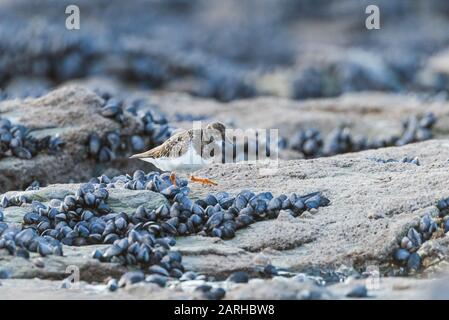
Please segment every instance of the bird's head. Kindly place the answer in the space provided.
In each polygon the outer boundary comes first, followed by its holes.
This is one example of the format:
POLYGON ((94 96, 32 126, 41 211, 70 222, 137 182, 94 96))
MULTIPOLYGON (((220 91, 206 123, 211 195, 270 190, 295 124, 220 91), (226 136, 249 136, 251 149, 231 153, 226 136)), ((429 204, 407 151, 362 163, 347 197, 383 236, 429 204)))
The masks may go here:
POLYGON ((214 130, 221 138, 221 140, 228 144, 233 144, 233 137, 230 136, 226 134, 226 128, 224 124, 220 122, 213 122, 209 124, 208 124, 205 129, 208 130, 214 130))
POLYGON ((223 137, 225 134, 226 128, 224 124, 220 122, 215 122, 208 124, 206 127, 206 129, 210 129, 217 130, 223 137))
POLYGON ((205 129, 208 133, 209 136, 221 137, 221 140, 226 140, 226 128, 224 124, 220 122, 212 122, 207 125, 205 129))

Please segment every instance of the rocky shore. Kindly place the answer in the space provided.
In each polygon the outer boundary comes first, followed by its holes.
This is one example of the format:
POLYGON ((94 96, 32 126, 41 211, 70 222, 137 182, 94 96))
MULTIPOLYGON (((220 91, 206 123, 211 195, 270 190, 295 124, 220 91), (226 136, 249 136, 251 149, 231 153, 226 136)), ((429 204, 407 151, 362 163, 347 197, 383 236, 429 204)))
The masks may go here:
POLYGON ((407 1, 374 0, 382 9, 382 30, 367 31, 364 24, 366 2, 267 0, 231 1, 138 0, 131 2, 79 0, 83 26, 75 32, 63 28, 67 1, 53 0, 38 1, 21 0, 0 2, 0 266, 0 299, 447 299, 449 210, 449 102, 448 5, 443 1, 431 0, 422 5, 407 1), (202 125, 218 120, 236 132, 235 148, 242 151, 226 164, 212 164, 192 174, 214 180, 218 185, 199 185, 179 173, 175 181, 152 165, 129 157, 160 145, 170 137, 200 121, 202 125), (250 148, 270 140, 241 139, 247 129, 277 129, 278 158, 256 164, 243 161, 250 148))
MULTIPOLYGON (((126 272, 135 270, 134 266, 127 266, 117 262, 101 262, 91 257, 95 249, 105 250, 107 244, 72 246, 63 245, 63 256, 31 253, 29 259, 10 255, 2 248, 2 271, 7 279, 1 280, 0 295, 6 298, 31 286, 48 288, 48 297, 52 296, 56 287, 69 297, 88 297, 93 294, 107 298, 204 298, 204 293, 191 293, 196 288, 206 285, 226 290, 225 298, 263 298, 268 285, 274 298, 328 298, 345 297, 358 284, 364 285, 369 277, 368 271, 374 266, 379 273, 382 289, 369 290, 359 295, 376 298, 403 297, 416 294, 425 295, 421 290, 414 291, 416 287, 433 288, 431 280, 419 280, 396 278, 413 275, 432 279, 445 270, 446 251, 444 231, 422 240, 418 252, 420 260, 417 266, 412 268, 394 257, 401 244, 401 240, 413 226, 418 230, 421 219, 426 215, 438 216, 439 201, 449 197, 446 187, 449 146, 444 140, 431 140, 426 142, 310 160, 289 160, 279 162, 276 175, 264 175, 258 166, 243 164, 215 165, 195 173, 200 176, 206 176, 218 182, 218 186, 207 187, 191 184, 189 196, 195 200, 225 190, 233 196, 246 189, 256 192, 272 192, 275 197, 285 194, 307 194, 317 191, 323 192, 330 202, 328 206, 307 210, 295 217, 283 210, 274 220, 259 221, 237 231, 233 239, 223 239, 198 235, 177 236, 173 249, 182 253, 182 262, 185 272, 192 271, 196 274, 190 278, 166 277, 163 290, 157 287, 155 278, 129 285, 110 294, 105 284, 112 277, 118 279, 126 272), (75 292, 61 285, 68 266, 78 266, 80 273, 81 286, 75 292), (249 284, 232 285, 228 277, 242 270, 249 278, 249 284), (398 161, 405 157, 419 158, 419 165, 398 161), (285 280, 292 277, 297 279, 298 283, 285 280), (403 285, 405 291, 396 292, 403 285), (37 278, 46 280, 23 280, 37 278)), ((108 205, 114 212, 132 212, 142 204, 149 210, 156 209, 166 198, 149 190, 112 189, 106 188, 109 192, 108 205)), ((80 184, 51 184, 34 190, 6 192, 3 196, 9 199, 25 197, 30 201, 35 200, 46 203, 53 199, 64 200, 68 194, 74 194, 80 184)), ((6 206, 3 210, 5 223, 21 228, 30 204, 6 206)), ((60 89, 43 100, 69 92, 74 89, 60 89)), ((55 155, 48 155, 48 161, 54 161, 55 155)), ((26 161, 12 158, 20 163, 26 161)), ((126 166, 119 169, 126 172, 126 166)))

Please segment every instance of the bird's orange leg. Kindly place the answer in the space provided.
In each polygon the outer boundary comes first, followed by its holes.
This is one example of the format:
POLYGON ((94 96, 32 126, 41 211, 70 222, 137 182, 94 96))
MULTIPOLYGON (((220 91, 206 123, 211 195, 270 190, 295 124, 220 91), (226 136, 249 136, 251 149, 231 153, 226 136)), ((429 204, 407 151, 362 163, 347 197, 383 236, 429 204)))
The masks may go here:
POLYGON ((176 186, 176 176, 175 172, 171 172, 170 177, 169 176, 171 183, 172 181, 173 186, 176 186))
POLYGON ((218 184, 215 182, 207 178, 203 178, 192 176, 191 174, 190 179, 193 182, 197 182, 202 184, 209 185, 217 186, 218 184))

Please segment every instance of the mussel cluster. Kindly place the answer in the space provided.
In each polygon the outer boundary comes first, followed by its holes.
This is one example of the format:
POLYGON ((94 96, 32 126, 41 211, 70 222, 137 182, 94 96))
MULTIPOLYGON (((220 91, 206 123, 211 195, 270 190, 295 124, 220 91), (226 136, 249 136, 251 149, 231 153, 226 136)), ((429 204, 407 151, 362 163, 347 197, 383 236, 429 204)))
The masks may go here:
POLYGON ((257 194, 248 190, 242 191, 234 197, 225 192, 220 192, 215 195, 209 194, 203 199, 191 200, 188 195, 190 190, 187 181, 177 178, 176 186, 172 184, 167 173, 161 174, 154 172, 146 174, 141 170, 136 170, 133 175, 123 175, 110 178, 104 175, 93 179, 91 183, 98 183, 110 188, 123 188, 135 190, 150 190, 160 193, 170 200, 171 205, 164 204, 149 213, 143 206, 139 207, 131 218, 133 223, 146 222, 151 226, 153 221, 159 225, 158 230, 164 236, 173 236, 193 234, 209 235, 226 239, 233 238, 236 230, 257 221, 276 218, 281 210, 288 210, 294 217, 309 209, 329 205, 329 200, 320 193, 316 192, 302 196, 296 194, 275 196, 270 192, 264 192, 257 194))
POLYGON ((14 156, 23 159, 30 159, 38 154, 39 152, 44 151, 51 154, 60 150, 64 143, 58 136, 54 137, 48 136, 39 139, 32 136, 29 129, 22 125, 16 124, 12 124, 11 121, 5 118, 0 118, 0 157, 14 156))
POLYGON ((132 266, 137 265, 147 273, 161 275, 159 276, 180 278, 183 274, 184 270, 182 263, 182 255, 177 251, 171 250, 171 246, 176 244, 175 238, 169 237, 157 237, 156 233, 151 229, 146 229, 138 227, 130 230, 125 237, 117 240, 109 247, 102 249, 93 250, 92 257, 102 262, 113 262, 132 266))
POLYGON ((122 106, 122 102, 119 100, 111 97, 107 94, 103 94, 102 96, 105 101, 105 102, 102 107, 100 112, 102 116, 109 118, 111 118, 120 123, 124 122, 125 118, 122 106))
POLYGON ((25 203, 30 203, 30 199, 26 196, 22 194, 23 195, 18 195, 13 197, 9 197, 9 199, 6 195, 2 196, 2 197, 0 201, 0 207, 5 208, 9 207, 10 206, 20 206, 25 203))
POLYGON ((368 158, 371 160, 376 162, 385 164, 388 163, 407 163, 414 164, 418 166, 420 166, 420 162, 418 157, 408 157, 406 156, 399 160, 398 160, 390 158, 386 159, 374 157, 375 158, 368 158))
POLYGON ((122 143, 120 134, 114 131, 106 133, 101 139, 96 132, 90 135, 88 149, 89 147, 89 154, 96 159, 101 162, 107 162, 116 159, 116 153, 120 147, 126 149, 126 147, 122 143))
POLYGON ((176 187, 172 186, 161 191, 164 195, 169 192, 174 201, 171 206, 163 205, 156 210, 156 215, 161 223, 161 228, 169 234, 175 236, 195 234, 218 237, 225 239, 234 238, 236 230, 243 228, 257 221, 276 218, 281 210, 288 210, 294 217, 309 209, 325 206, 329 203, 328 199, 318 192, 303 196, 299 196, 294 193, 289 196, 285 195, 274 197, 269 191, 256 194, 248 190, 244 190, 234 197, 230 196, 227 192, 220 192, 215 195, 210 194, 203 199, 194 201, 176 187))
POLYGON ((319 130, 312 128, 299 130, 290 141, 289 145, 291 149, 301 152, 307 158, 313 158, 366 150, 392 146, 401 146, 410 143, 422 141, 432 138, 432 128, 437 120, 433 113, 428 113, 420 117, 411 117, 403 122, 403 130, 400 136, 392 136, 386 139, 377 139, 369 140, 365 137, 354 137, 348 127, 338 127, 331 132, 324 138, 319 130))
MULTIPOLYGON (((386 91, 395 92, 400 91, 403 87, 405 79, 411 79, 407 77, 403 78, 402 70, 397 70, 399 62, 392 66, 381 58, 367 54, 364 60, 361 64, 357 54, 353 54, 350 49, 343 59, 330 59, 333 61, 310 61, 297 69, 294 74, 294 78, 292 82, 293 92, 293 98, 298 99, 303 99, 323 97, 333 97, 341 95, 348 92, 356 92, 368 90, 375 91, 386 91)), ((410 73, 412 67, 416 67, 416 63, 407 64, 407 72, 410 73)), ((408 74, 410 78, 414 76, 408 74)))
POLYGON ((436 116, 431 112, 429 112, 420 117, 412 116, 402 122, 403 130, 402 135, 398 138, 394 136, 394 145, 397 146, 403 146, 403 145, 415 142, 424 141, 432 138, 432 127, 436 124, 437 120, 436 116))
POLYGON ((395 261, 407 267, 407 270, 412 271, 420 270, 422 259, 418 251, 422 244, 433 237, 437 237, 442 236, 449 231, 449 198, 438 201, 437 205, 438 211, 425 214, 420 220, 418 225, 410 228, 405 236, 401 240, 399 244, 399 248, 395 251, 394 256, 395 261))
POLYGON ((35 180, 25 189, 25 191, 38 190, 40 189, 40 185, 39 181, 35 180))
POLYGON ((6 249, 10 255, 14 255, 28 259, 29 257, 29 252, 36 252, 43 256, 53 254, 63 256, 63 251, 61 242, 49 236, 40 236, 36 230, 32 228, 22 228, 19 226, 12 226, 4 222, 3 221, 3 211, 0 211, 0 249, 6 249))
POLYGON ((243 72, 231 64, 220 61, 215 61, 202 68, 203 70, 197 75, 200 79, 198 87, 188 90, 191 94, 196 96, 213 98, 225 102, 229 102, 236 99, 242 99, 254 97, 258 94, 255 84, 249 79, 247 73, 243 72))
POLYGON ((229 239, 234 237, 236 230, 243 228, 257 221, 276 218, 281 210, 286 210, 295 216, 305 211, 328 205, 330 201, 319 192, 301 196, 296 194, 275 196, 270 192, 255 193, 245 189, 234 197, 226 192, 220 192, 215 195, 209 194, 203 199, 192 200, 188 197, 189 189, 187 180, 176 178, 176 184, 172 184, 169 175, 156 172, 146 173, 138 169, 132 175, 124 175, 110 178, 105 175, 100 176, 80 186, 73 195, 67 195, 63 200, 51 199, 47 205, 37 201, 31 201, 24 195, 2 199, 3 207, 26 204, 32 210, 24 215, 22 228, 12 229, 2 222, 1 238, 0 245, 12 254, 16 252, 14 248, 19 247, 21 255, 28 256, 27 250, 39 253, 43 256, 50 254, 62 254, 62 244, 72 246, 80 246, 92 244, 110 244, 110 246, 92 252, 92 257, 104 262, 115 262, 127 265, 136 265, 150 274, 163 277, 182 277, 184 271, 181 254, 171 249, 176 242, 174 237, 195 234, 229 239), (165 196, 168 201, 154 210, 149 210, 142 204, 131 214, 113 212, 107 203, 109 195, 108 188, 124 188, 136 190, 151 190, 165 196))
POLYGON ((105 243, 111 243, 120 237, 116 234, 111 236, 108 232, 104 233, 106 228, 113 228, 114 231, 126 229, 126 221, 120 217, 124 214, 110 214, 112 211, 106 202, 109 194, 105 188, 97 187, 89 183, 80 186, 74 195, 67 195, 63 201, 56 199, 52 199, 47 206, 35 200, 31 204, 32 211, 25 214, 23 220, 23 227, 35 229, 40 236, 48 236, 65 244, 78 246, 90 244, 105 243))
MULTIPOLYGON (((98 177, 92 178, 89 182, 94 184, 98 184, 103 187, 112 188, 121 188, 133 190, 149 190, 161 193, 166 196, 170 196, 170 188, 174 188, 170 179, 170 174, 168 173, 151 172, 147 174, 141 170, 137 170, 131 175, 128 174, 120 175, 110 178, 106 175, 102 175, 98 177)), ((189 192, 188 184, 187 180, 176 177, 176 184, 181 191, 185 193, 189 192)))
POLYGON ((124 124, 125 115, 125 111, 136 118, 140 124, 136 130, 130 135, 121 134, 120 130, 112 131, 106 133, 101 138, 96 132, 90 135, 88 143, 88 148, 89 154, 100 162, 107 162, 116 159, 118 153, 125 153, 129 148, 134 152, 138 152, 155 147, 161 144, 170 137, 173 129, 169 126, 166 118, 162 116, 156 117, 149 109, 139 114, 139 108, 141 103, 140 99, 135 101, 125 109, 123 102, 117 99, 113 98, 107 93, 102 93, 105 103, 102 107, 100 112, 105 117, 112 118, 121 124, 124 124))
POLYGON ((138 265, 142 268, 146 268, 148 273, 166 277, 170 276, 178 278, 182 276, 184 269, 181 263, 182 258, 179 252, 174 252, 169 248, 176 243, 174 237, 192 234, 219 237, 225 239, 233 238, 237 229, 243 228, 257 221, 276 218, 281 210, 288 210, 294 217, 306 210, 328 205, 330 201, 318 192, 302 196, 294 194, 275 197, 269 192, 265 192, 257 194, 247 190, 240 192, 237 196, 233 197, 226 192, 220 192, 215 195, 210 194, 203 199, 193 200, 188 197, 189 189, 185 180, 178 179, 176 185, 171 184, 168 174, 161 174, 154 172, 147 174, 140 170, 136 170, 132 176, 127 175, 110 178, 104 175, 93 179, 90 183, 98 183, 103 186, 114 188, 127 188, 137 190, 145 189, 159 192, 169 199, 171 204, 164 204, 155 210, 150 211, 141 206, 126 220, 126 216, 121 216, 127 223, 126 234, 120 233, 112 233, 119 236, 111 246, 101 250, 97 249, 93 253, 93 257, 101 261, 113 261, 128 265, 138 265))
POLYGON ((292 149, 302 153, 306 158, 318 157, 323 147, 323 140, 321 136, 321 132, 313 127, 308 129, 300 129, 292 138, 289 143, 289 147, 292 149))

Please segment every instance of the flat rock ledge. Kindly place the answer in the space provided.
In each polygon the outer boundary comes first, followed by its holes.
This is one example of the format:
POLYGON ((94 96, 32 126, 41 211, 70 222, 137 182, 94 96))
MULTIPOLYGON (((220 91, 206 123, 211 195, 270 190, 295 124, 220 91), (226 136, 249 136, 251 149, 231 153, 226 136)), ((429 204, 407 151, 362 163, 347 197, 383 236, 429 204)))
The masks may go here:
MULTIPOLYGON (((270 262, 277 267, 292 272, 301 272, 322 276, 349 267, 362 272, 372 266, 378 267, 382 276, 389 274, 386 270, 397 268, 392 258, 400 240, 411 226, 415 226, 423 215, 436 209, 437 200, 449 198, 449 162, 449 142, 444 140, 432 140, 427 142, 312 160, 280 161, 275 175, 267 174, 262 165, 237 164, 215 165, 196 172, 196 176, 204 176, 219 182, 217 187, 206 187, 199 185, 191 185, 193 198, 224 190, 234 194, 246 188, 256 192, 270 191, 276 194, 295 192, 301 194, 320 191, 331 200, 330 205, 313 212, 306 212, 296 218, 281 213, 277 219, 259 222, 237 232, 235 238, 228 241, 210 237, 192 236, 178 238, 176 247, 183 253, 183 262, 186 268, 222 280, 234 271, 243 270, 254 276, 263 264, 270 262), (405 156, 419 157, 421 165, 397 162, 383 163, 374 159, 400 159, 405 156)), ((6 255, 0 256, 2 267, 12 267, 14 279, 30 278, 63 279, 68 265, 80 266, 82 281, 100 283, 109 276, 117 276, 126 268, 106 263, 99 263, 89 257, 95 246, 77 247, 64 246, 65 257, 50 256, 43 258, 32 256, 30 261, 6 255), (36 267, 36 259, 42 260, 46 267, 36 267)), ((146 191, 116 189, 111 192, 110 206, 116 210, 126 210, 145 203, 151 208, 163 202, 159 195, 146 191)), ((424 264, 425 275, 433 277, 434 273, 428 271, 447 260, 447 250, 437 250, 447 243, 447 235, 423 244, 429 248, 432 263, 424 264)), ((7 195, 26 193, 43 202, 53 197, 60 198, 76 189, 76 185, 65 185, 61 184, 26 192, 11 192, 7 195)), ((26 207, 9 207, 5 211, 7 221, 19 223, 26 207)), ((242 289, 227 297, 249 297, 262 298, 248 289, 242 289)), ((5 286, 0 286, 0 297, 4 294, 5 286)), ((154 296, 161 298, 167 295, 162 293, 154 296)), ((180 292, 173 292, 174 298, 180 292)))
MULTIPOLYGON (((176 114, 190 114, 209 123, 212 119, 224 122, 232 128, 252 128, 256 122, 259 128, 278 128, 281 137, 291 137, 301 128, 315 128, 326 134, 340 126, 348 127, 353 134, 379 139, 389 137, 402 131, 402 121, 411 116, 418 116, 432 111, 438 119, 433 134, 438 138, 448 137, 449 111, 447 102, 435 101, 429 102, 412 96, 372 92, 346 94, 340 97, 296 101, 282 98, 264 97, 241 100, 225 104, 211 99, 198 98, 180 93, 157 92, 149 94, 145 92, 118 87, 113 90, 121 92, 131 100, 136 97, 150 102, 153 107, 167 116, 173 126, 186 129, 192 127, 192 121, 178 121, 176 114)), ((115 174, 140 168, 146 170, 155 169, 152 165, 135 159, 129 160, 132 151, 118 154, 115 160, 105 163, 96 162, 88 153, 87 144, 90 134, 95 133, 101 136, 108 132, 119 130, 123 136, 132 135, 140 125, 130 113, 125 112, 125 122, 121 125, 112 119, 103 117, 100 113, 104 100, 89 88, 97 87, 110 88, 101 82, 91 86, 75 82, 61 87, 39 98, 16 99, 0 102, 0 117, 8 118, 14 123, 20 123, 30 128, 34 136, 59 135, 66 144, 61 151, 53 155, 40 152, 32 161, 11 157, 2 158, 0 162, 0 193, 9 190, 25 189, 32 181, 37 180, 43 185, 59 183, 86 181, 91 177, 102 173, 115 174)), ((302 155, 291 150, 281 150, 280 155, 282 159, 297 159, 302 155)))
MULTIPOLYGON (((127 161, 130 154, 118 156, 116 159, 105 164, 94 160, 88 153, 87 143, 91 134, 96 132, 101 138, 106 132, 119 131, 123 136, 131 135, 140 125, 132 115, 126 112, 122 126, 112 119, 104 117, 99 113, 105 101, 94 92, 82 86, 68 85, 50 92, 46 95, 39 98, 16 99, 0 102, 0 117, 8 119, 15 124, 25 125, 35 137, 52 136, 58 135, 65 144, 62 149, 54 154, 39 153, 31 161, 13 157, 2 158, 0 162, 0 191, 24 189, 35 180, 39 181, 42 185, 71 181, 83 181, 107 169, 116 173, 120 170, 135 170, 137 162, 127 161)), ((147 170, 152 166, 146 166, 147 170)))
MULTIPOLYGON (((323 287, 318 286, 310 281, 301 281, 280 277, 276 277, 272 279, 252 279, 246 284, 238 284, 226 282, 219 283, 220 287, 227 289, 225 299, 237 300, 242 299, 254 300, 275 299, 295 300, 326 299, 363 299, 372 300, 397 299, 401 300, 412 299, 449 299, 447 291, 441 280, 446 282, 449 278, 446 274, 440 279, 417 279, 400 277, 396 278, 382 278, 375 287, 366 290, 366 295, 356 296, 350 294, 358 291, 362 288, 366 288, 366 280, 350 280, 344 283, 323 287)), ((181 300, 195 300, 204 298, 198 293, 180 288, 161 288, 155 284, 149 283, 139 283, 126 287, 115 292, 110 292, 104 284, 93 284, 82 281, 75 287, 64 288, 61 281, 36 279, 13 279, 1 280, 0 291, 1 300, 19 299, 26 300, 30 299, 47 300, 54 299, 75 300, 97 300, 114 299, 127 300, 131 299, 148 300, 170 299, 181 300)))

